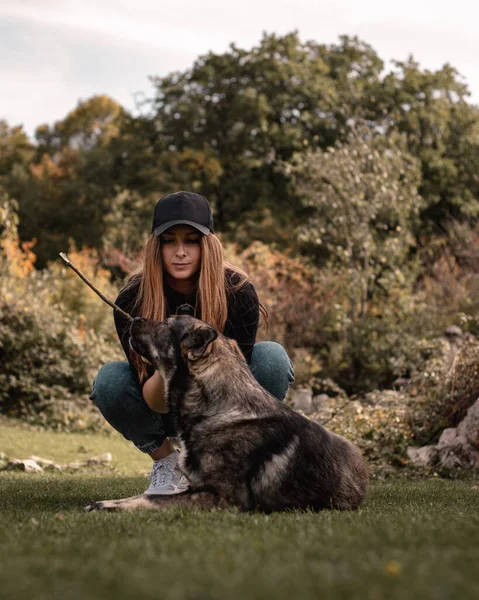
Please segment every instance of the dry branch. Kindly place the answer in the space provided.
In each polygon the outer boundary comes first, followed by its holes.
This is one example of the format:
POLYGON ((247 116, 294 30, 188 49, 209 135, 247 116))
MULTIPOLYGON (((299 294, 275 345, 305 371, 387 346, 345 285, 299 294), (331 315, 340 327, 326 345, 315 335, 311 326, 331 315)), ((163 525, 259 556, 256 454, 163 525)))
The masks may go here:
POLYGON ((103 295, 87 278, 83 275, 79 269, 74 266, 67 256, 63 253, 59 253, 60 257, 63 259, 67 266, 71 268, 100 298, 115 310, 120 313, 131 322, 134 319, 128 313, 124 311, 118 306, 103 295))

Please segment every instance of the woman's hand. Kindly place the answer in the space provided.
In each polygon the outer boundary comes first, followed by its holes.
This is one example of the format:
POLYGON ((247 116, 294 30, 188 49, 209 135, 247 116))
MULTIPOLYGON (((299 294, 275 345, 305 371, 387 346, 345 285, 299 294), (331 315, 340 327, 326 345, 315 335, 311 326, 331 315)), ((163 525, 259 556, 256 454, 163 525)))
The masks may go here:
POLYGON ((164 414, 168 412, 168 407, 165 398, 165 387, 163 378, 159 372, 155 371, 153 375, 144 383, 142 390, 143 397, 150 408, 155 411, 164 414))

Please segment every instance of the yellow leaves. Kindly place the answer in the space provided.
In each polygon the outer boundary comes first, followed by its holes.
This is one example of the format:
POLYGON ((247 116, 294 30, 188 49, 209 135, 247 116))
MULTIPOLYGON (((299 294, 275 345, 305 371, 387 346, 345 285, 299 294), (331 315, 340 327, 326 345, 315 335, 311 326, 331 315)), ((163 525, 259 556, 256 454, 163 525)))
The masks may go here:
POLYGON ((397 577, 401 575, 402 571, 402 567, 400 563, 395 560, 391 560, 386 563, 385 568, 385 572, 389 575, 393 577, 397 577))
POLYGON ((29 275, 33 270, 36 256, 32 249, 35 244, 35 240, 21 243, 17 231, 17 226, 18 220, 16 212, 17 207, 16 203, 4 195, 3 201, 0 205, 0 215, 2 226, 0 229, 0 267, 3 275, 7 274, 16 279, 22 279, 29 275))
POLYGON ((0 242, 1 248, 1 253, 6 260, 6 267, 10 275, 18 279, 22 279, 30 274, 34 268, 34 264, 36 260, 36 256, 31 249, 35 245, 35 241, 20 243, 18 237, 14 238, 5 238, 0 242))

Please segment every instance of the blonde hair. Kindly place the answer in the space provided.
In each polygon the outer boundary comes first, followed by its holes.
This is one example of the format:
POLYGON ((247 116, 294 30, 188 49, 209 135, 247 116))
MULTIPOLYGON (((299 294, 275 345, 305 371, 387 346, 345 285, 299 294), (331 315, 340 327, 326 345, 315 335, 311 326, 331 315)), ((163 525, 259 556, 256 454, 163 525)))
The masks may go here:
MULTIPOLYGON (((248 280, 247 274, 242 270, 224 260, 221 241, 211 232, 208 236, 201 235, 201 263, 197 291, 197 306, 200 305, 201 315, 195 315, 220 331, 224 332, 228 311, 227 296, 241 288, 248 280), (234 285, 225 276, 225 269, 229 269, 240 276, 234 285)), ((133 313, 138 316, 163 322, 167 315, 167 308, 165 304, 161 250, 161 240, 155 234, 151 234, 146 243, 142 265, 127 279, 124 290, 139 284, 138 292, 133 309, 133 313)), ((132 356, 132 361, 138 373, 141 384, 148 378, 146 365, 137 354, 132 356)), ((268 315, 266 307, 260 302, 260 315, 267 325, 268 321, 268 315)))

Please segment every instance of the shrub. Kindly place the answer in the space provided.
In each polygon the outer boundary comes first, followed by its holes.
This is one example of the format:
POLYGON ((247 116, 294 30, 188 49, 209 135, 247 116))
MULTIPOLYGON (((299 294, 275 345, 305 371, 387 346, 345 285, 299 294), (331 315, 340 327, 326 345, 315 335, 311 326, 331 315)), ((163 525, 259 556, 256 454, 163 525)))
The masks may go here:
MULTIPOLYGON (((30 245, 19 244, 16 227, 17 221, 14 202, 5 197, 0 205, 3 228, 0 232, 0 358, 0 413, 20 417, 28 422, 66 430, 96 428, 102 425, 103 420, 87 397, 97 370, 103 363, 122 357, 120 345, 114 337, 113 326, 109 326, 110 333, 105 335, 107 317, 111 322, 111 309, 103 310, 99 298, 94 304, 91 291, 82 282, 79 288, 73 273, 66 274, 67 268, 54 265, 39 273, 33 269, 35 256, 30 245), (76 310, 85 311, 86 315, 76 310)), ((95 263, 92 252, 84 251, 76 256, 87 271, 94 271, 95 263)))
POLYGON ((474 403, 479 396, 479 341, 467 334, 464 339, 456 344, 444 338, 425 344, 422 351, 423 360, 418 369, 406 386, 405 391, 410 399, 408 405, 408 417, 415 444, 420 445, 435 443, 445 428, 454 427, 464 418, 468 408, 474 403))

